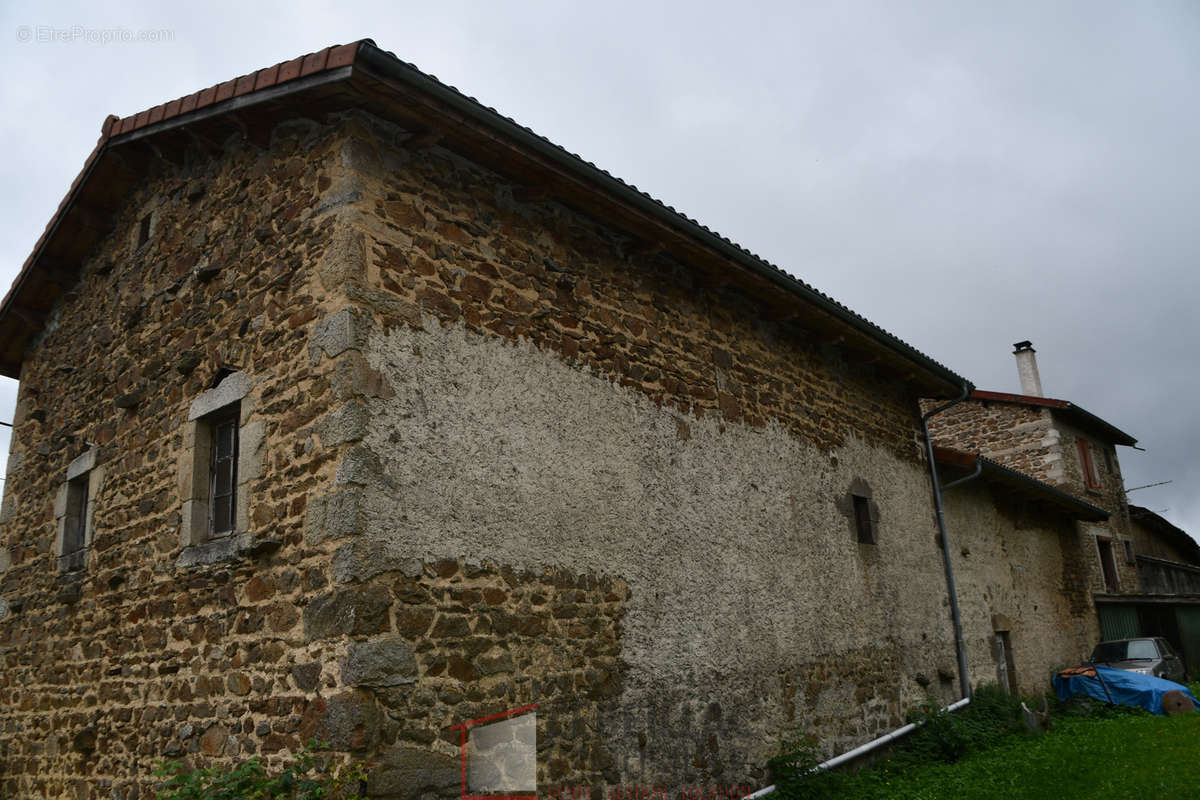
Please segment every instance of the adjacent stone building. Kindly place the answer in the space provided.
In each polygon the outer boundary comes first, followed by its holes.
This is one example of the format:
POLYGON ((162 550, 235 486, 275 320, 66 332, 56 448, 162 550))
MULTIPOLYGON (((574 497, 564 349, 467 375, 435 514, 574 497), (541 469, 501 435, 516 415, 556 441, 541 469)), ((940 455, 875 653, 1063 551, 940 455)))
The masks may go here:
MULTIPOLYGON (((1190 670, 1200 669, 1200 607, 1195 596, 1200 587, 1200 549, 1191 537, 1149 510, 1128 504, 1116 447, 1137 445, 1133 437, 1069 401, 1044 397, 1031 342, 1019 342, 1014 347, 1022 391, 1021 395, 978 390, 930 423, 930 433, 938 445, 966 452, 1043 482, 1079 501, 1103 509, 1104 516, 1078 516, 1074 542, 1063 539, 1063 553, 1071 551, 1074 568, 1064 575, 1064 589, 1091 596, 1087 601, 1098 621, 1080 641, 1162 635, 1184 654, 1190 670)), ((968 532, 974 524, 963 517, 954 520, 953 528, 968 532)), ((1079 654, 1086 656, 1091 646, 1085 646, 1079 654)))
MULTIPOLYGON (((370 765, 369 795, 380 798, 459 796, 462 724, 536 704, 537 789, 757 785, 785 729, 813 731, 833 753, 892 729, 924 698, 957 699, 956 652, 921 426, 919 397, 954 397, 970 383, 863 318, 658 202, 364 41, 267 68, 104 125, 100 141, 0 308, 0 371, 21 380, 0 527, 0 794, 6 797, 150 798, 157 759, 277 758, 311 738, 370 765)), ((951 514, 987 520, 959 538, 972 682, 1012 675, 1024 687, 1093 633, 1075 583, 1074 521, 1107 513, 1060 497, 1042 472, 1023 482, 992 469, 951 514)))

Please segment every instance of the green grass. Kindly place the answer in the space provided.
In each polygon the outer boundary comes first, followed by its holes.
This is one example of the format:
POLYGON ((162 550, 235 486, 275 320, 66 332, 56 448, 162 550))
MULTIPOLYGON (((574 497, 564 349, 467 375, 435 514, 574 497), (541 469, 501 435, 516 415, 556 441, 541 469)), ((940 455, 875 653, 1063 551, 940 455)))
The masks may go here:
POLYGON ((953 764, 934 764, 911 768, 894 776, 884 770, 849 777, 840 794, 855 798, 925 800, 987 798, 1021 798, 1029 800, 1066 800, 1089 798, 1183 798, 1200 796, 1200 713, 1163 718, 1151 715, 1124 715, 1101 719, 1074 718, 1058 719, 1049 734, 1033 739, 1015 738, 953 764))
MULTIPOLYGON (((1134 709, 1107 709, 1098 704, 1083 712, 1076 705, 1057 709, 1050 732, 1036 737, 1025 733, 1015 712, 1019 702, 987 687, 978 691, 969 713, 950 715, 928 713, 916 714, 927 723, 910 737, 904 747, 873 767, 854 773, 823 773, 796 780, 781 776, 778 800, 926 800, 987 798, 1063 800, 1141 798, 1200 798, 1200 712, 1165 718, 1134 709)), ((773 769, 802 775, 814 761, 812 743, 793 745, 792 760, 772 761, 773 769)))

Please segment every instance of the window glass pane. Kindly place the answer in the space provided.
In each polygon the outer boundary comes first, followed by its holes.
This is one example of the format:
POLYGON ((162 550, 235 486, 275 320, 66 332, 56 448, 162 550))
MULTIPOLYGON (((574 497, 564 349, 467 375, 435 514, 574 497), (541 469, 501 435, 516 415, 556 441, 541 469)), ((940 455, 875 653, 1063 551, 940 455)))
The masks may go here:
POLYGON ((233 455, 234 449, 234 443, 235 425, 231 422, 225 422, 217 426, 215 431, 216 443, 216 455, 217 459, 228 459, 233 455))
POLYGON ((69 481, 67 489, 67 509, 64 521, 64 529, 62 549, 64 555, 80 550, 84 546, 86 517, 87 495, 87 476, 69 481))
POLYGON ((1128 643, 1127 656, 1128 659, 1153 659, 1158 657, 1154 643, 1150 640, 1134 640, 1128 643))
POLYGON ((214 532, 220 532, 227 531, 232 529, 232 497, 227 495, 214 498, 213 503, 213 524, 214 532))
POLYGON ((226 459, 217 462, 214 487, 214 494, 217 496, 227 495, 231 493, 232 489, 232 459, 226 459))

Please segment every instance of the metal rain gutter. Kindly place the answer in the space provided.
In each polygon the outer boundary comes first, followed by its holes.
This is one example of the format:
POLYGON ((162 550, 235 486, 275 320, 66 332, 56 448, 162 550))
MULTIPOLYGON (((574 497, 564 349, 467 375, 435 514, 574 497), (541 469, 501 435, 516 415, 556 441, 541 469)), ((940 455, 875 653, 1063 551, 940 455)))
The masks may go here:
MULTIPOLYGON (((970 393, 971 387, 969 383, 963 382, 961 395, 956 399, 942 405, 923 415, 921 420, 934 496, 935 511, 941 541, 948 596, 951 612, 960 682, 960 690, 963 698, 970 699, 971 693, 960 610, 958 602, 948 534, 944 513, 942 488, 938 474, 932 439, 929 433, 928 420, 967 399, 970 393)), ((972 477, 977 476, 981 468, 972 477)), ((954 485, 962 482, 957 480, 954 485)))

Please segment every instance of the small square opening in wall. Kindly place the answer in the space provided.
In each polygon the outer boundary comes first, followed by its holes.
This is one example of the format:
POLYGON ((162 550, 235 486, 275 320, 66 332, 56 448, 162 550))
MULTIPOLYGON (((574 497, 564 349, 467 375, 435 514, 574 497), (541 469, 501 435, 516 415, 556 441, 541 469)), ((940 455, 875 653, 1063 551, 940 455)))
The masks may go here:
POLYGON ((875 544, 875 534, 871 515, 869 498, 857 495, 852 495, 853 511, 858 543, 875 544))

